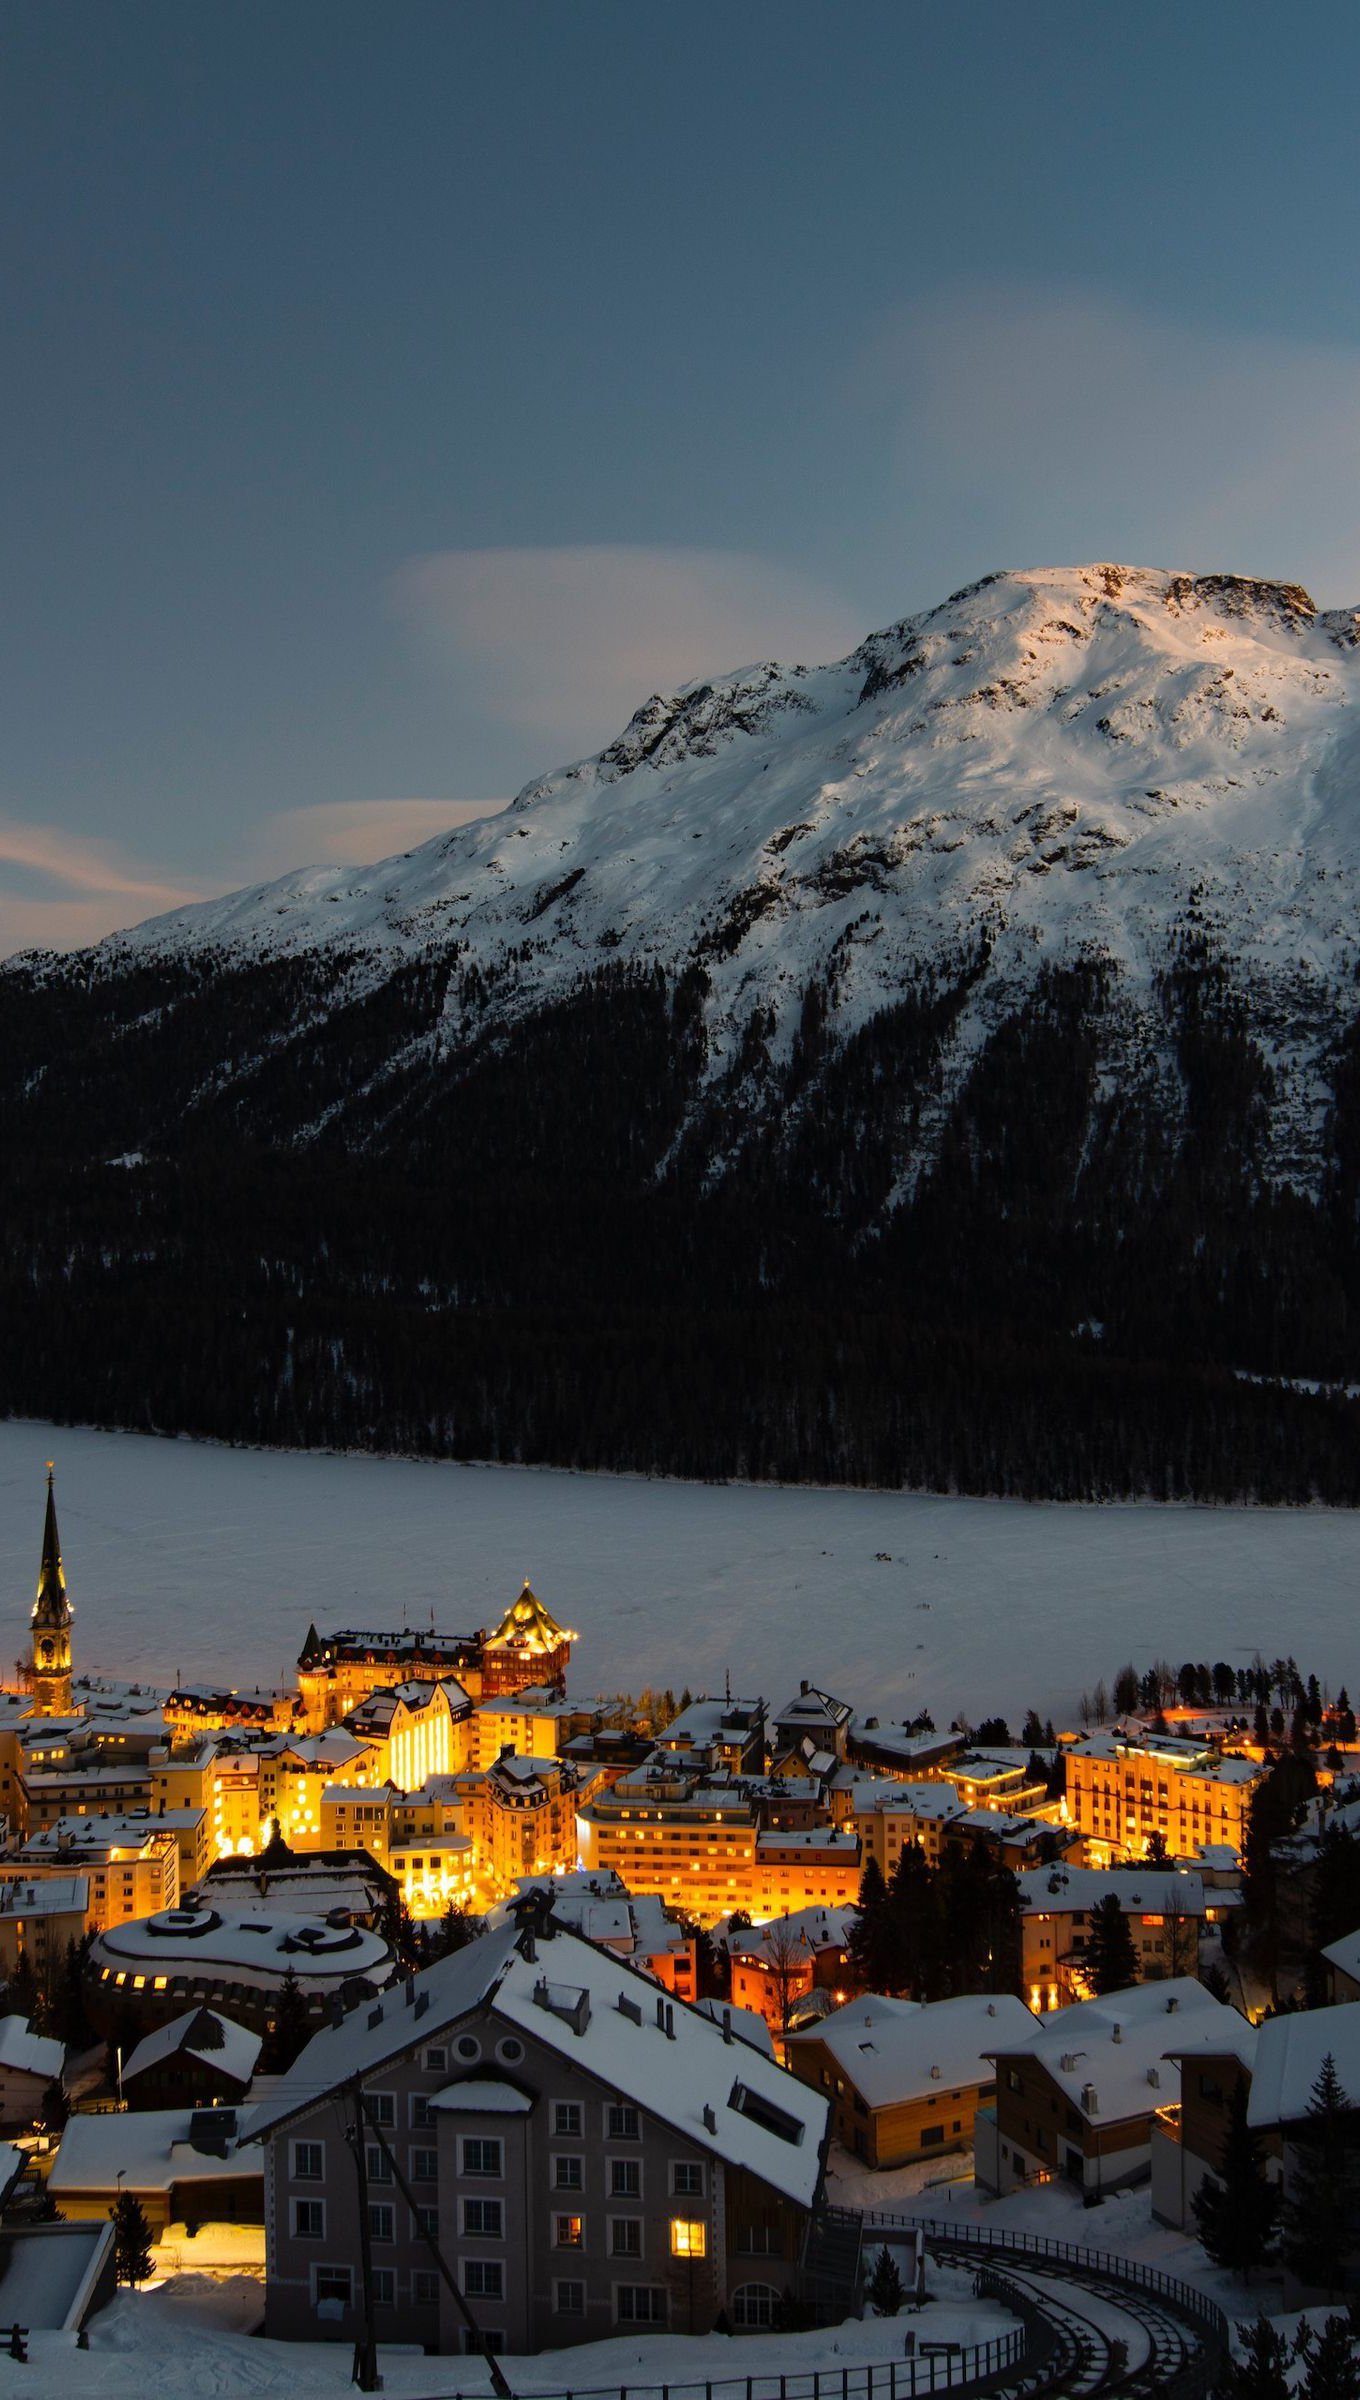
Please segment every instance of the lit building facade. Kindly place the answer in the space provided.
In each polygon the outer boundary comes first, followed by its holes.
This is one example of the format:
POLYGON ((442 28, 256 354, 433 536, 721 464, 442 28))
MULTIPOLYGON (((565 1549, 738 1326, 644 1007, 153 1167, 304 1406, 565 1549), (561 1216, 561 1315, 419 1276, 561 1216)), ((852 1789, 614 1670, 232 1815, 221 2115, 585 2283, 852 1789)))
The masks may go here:
POLYGON ((1141 1859, 1153 1834, 1160 1833, 1170 1855, 1191 1860, 1204 1845, 1228 1846, 1240 1856, 1252 1794, 1267 1770, 1259 1761, 1222 1753, 1185 1739, 1101 1729, 1081 1738, 1066 1749, 1066 1804, 1069 1817, 1083 1839, 1088 1863, 1101 1866, 1121 1858, 1141 1859))

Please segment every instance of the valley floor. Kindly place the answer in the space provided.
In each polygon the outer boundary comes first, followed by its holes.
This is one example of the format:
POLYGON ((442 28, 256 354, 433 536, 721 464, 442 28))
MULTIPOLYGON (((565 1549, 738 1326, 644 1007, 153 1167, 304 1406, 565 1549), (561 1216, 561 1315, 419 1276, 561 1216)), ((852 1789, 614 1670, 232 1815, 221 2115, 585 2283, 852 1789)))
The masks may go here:
POLYGON ((527 1573, 557 1616, 580 1632, 571 1679, 577 1691, 747 1687, 780 1704, 801 1675, 889 1719, 929 1708, 937 1723, 1035 1707, 1061 1724, 1077 1723, 1080 1695, 1123 1662, 1297 1655, 1303 1670, 1360 1689, 1360 1512, 1123 1504, 1095 1507, 842 1490, 706 1485, 369 1457, 267 1452, 9 1421, 0 1425, 0 1589, 7 1593, 13 1657, 23 1648, 40 1544, 45 1460, 54 1458, 78 1669, 166 1684, 178 1676, 247 1686, 288 1681, 308 1624, 467 1630, 495 1622, 527 1573))

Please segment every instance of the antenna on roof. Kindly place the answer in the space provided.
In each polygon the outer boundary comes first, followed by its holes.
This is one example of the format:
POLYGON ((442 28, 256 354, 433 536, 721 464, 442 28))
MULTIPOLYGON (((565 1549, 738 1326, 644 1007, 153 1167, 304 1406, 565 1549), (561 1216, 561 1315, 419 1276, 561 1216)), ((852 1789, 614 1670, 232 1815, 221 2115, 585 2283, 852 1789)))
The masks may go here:
POLYGON ((725 1699, 729 1705, 731 1701, 731 1689, 730 1666, 725 1669, 725 1699))

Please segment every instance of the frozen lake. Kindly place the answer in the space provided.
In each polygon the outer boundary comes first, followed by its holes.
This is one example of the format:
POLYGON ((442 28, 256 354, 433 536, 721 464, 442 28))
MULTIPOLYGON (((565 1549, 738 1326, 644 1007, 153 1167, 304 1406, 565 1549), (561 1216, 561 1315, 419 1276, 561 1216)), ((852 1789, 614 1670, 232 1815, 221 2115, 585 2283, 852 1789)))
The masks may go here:
POLYGON ((882 1715, 1022 1713, 1028 1704, 1071 1724, 1079 1694, 1122 1663, 1295 1653, 1304 1671, 1360 1693, 1360 1513, 1119 1505, 1097 1508, 834 1491, 691 1485, 441 1463, 257 1452, 127 1435, 0 1422, 0 1574, 8 1626, 0 1656, 11 1660, 24 1648, 40 1550, 45 1460, 53 1456, 78 1667, 156 1680, 220 1678, 241 1686, 289 1678, 307 1626, 428 1624, 458 1632, 493 1623, 527 1574, 554 1613, 579 1632, 577 1690, 734 1686, 780 1703, 804 1676, 882 1715))

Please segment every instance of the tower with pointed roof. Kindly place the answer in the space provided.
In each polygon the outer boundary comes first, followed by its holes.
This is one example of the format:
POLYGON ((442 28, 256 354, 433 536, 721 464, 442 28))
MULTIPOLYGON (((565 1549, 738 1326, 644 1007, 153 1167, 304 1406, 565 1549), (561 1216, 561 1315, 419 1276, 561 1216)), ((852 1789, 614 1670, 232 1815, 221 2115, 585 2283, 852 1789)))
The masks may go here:
POLYGON ((53 1465, 49 1461, 47 1473, 47 1498, 41 1564, 31 1619, 30 1675, 36 1714, 49 1716, 68 1715, 71 1709, 71 1633, 73 1614, 67 1593, 55 1510, 53 1465))
POLYGON ((545 1684, 563 1688, 574 1634, 560 1627, 525 1579, 522 1590, 494 1630, 485 1636, 482 1649, 482 1694, 488 1698, 545 1684))

